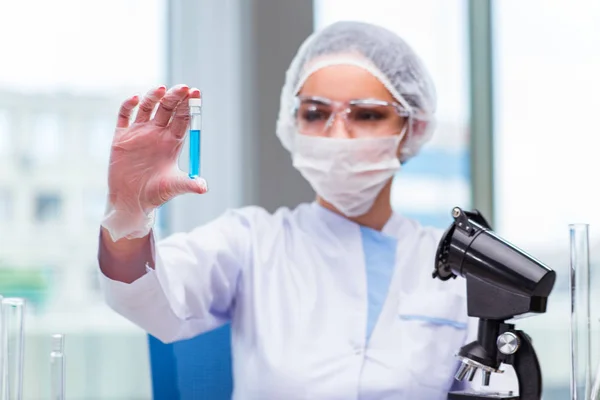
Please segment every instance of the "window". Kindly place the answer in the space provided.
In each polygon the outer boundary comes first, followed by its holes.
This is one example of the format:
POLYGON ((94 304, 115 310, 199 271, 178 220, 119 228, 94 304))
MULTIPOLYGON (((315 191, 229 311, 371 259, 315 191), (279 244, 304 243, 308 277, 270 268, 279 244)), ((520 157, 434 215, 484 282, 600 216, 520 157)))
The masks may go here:
POLYGON ((13 259, 23 264, 9 267, 48 274, 47 287, 34 293, 25 282, 20 289, 34 305, 29 313, 25 331, 27 343, 40 343, 27 348, 25 364, 30 366, 24 377, 24 399, 45 398, 49 386, 46 360, 50 334, 57 332, 65 333, 70 368, 67 377, 67 396, 78 399, 102 398, 107 400, 151 398, 151 388, 146 333, 109 309, 97 292, 97 285, 90 281, 90 268, 96 268, 97 240, 106 187, 107 146, 103 131, 109 126, 108 135, 112 134, 119 107, 125 98, 165 82, 167 0, 107 0, 100 2, 83 2, 75 0, 1 2, 0 15, 17 17, 4 19, 0 27, 0 36, 11 40, 0 40, 0 99, 10 106, 7 120, 0 112, 0 155, 9 145, 20 151, 14 159, 2 157, 3 162, 16 163, 1 170, 0 187, 10 189, 11 201, 0 192, 0 219, 12 208, 17 209, 9 228, 11 248, 0 246, 0 260, 13 259), (82 192, 90 189, 87 206, 82 205, 82 192), (17 161, 33 166, 25 171, 17 161), (50 224, 51 229, 39 229, 50 224))
MULTIPOLYGON (((545 392, 563 393, 562 398, 568 398, 569 378, 569 239, 568 224, 574 222, 590 223, 590 255, 594 271, 600 259, 597 243, 600 237, 600 204, 598 194, 598 170, 596 161, 600 138, 597 133, 597 111, 600 107, 598 70, 600 65, 600 2, 589 0, 571 2, 502 0, 494 3, 495 133, 495 194, 497 231, 508 240, 530 252, 557 271, 558 278, 549 302, 549 313, 522 321, 519 326, 531 335, 542 364, 545 392)), ((596 315, 598 303, 592 299, 592 314, 596 315)), ((597 348, 597 335, 592 334, 593 348, 597 348)), ((598 321, 597 316, 591 322, 597 333, 598 321)))
POLYGON ((104 163, 108 163, 111 144, 115 129, 115 118, 109 118, 100 119, 98 118, 91 121, 89 130, 86 135, 87 141, 87 154, 91 156, 95 159, 104 163))
POLYGON ((106 194, 104 191, 96 190, 86 190, 83 194, 83 202, 84 212, 86 219, 86 223, 94 222, 99 225, 104 214, 106 206, 106 194))
POLYGON ((35 205, 35 219, 37 223, 59 222, 62 211, 62 201, 61 197, 57 194, 40 194, 36 196, 35 205))
POLYGON ((12 197, 10 192, 8 189, 0 188, 0 225, 11 221, 12 217, 13 210, 12 197))
POLYGON ((372 0, 367 8, 362 0, 317 0, 315 4, 316 16, 316 27, 319 28, 339 20, 357 20, 381 25, 397 33, 406 40, 421 58, 433 78, 438 95, 437 128, 431 141, 423 149, 419 155, 406 163, 395 179, 392 196, 394 207, 407 216, 416 218, 422 223, 444 228, 451 223, 451 211, 454 206, 470 208, 469 147, 468 141, 469 123, 469 98, 466 0, 372 0))
POLYGON ((42 164, 56 161, 62 152, 61 148, 65 146, 64 133, 65 127, 60 125, 58 115, 48 113, 34 116, 34 121, 32 131, 30 132, 31 138, 31 152, 30 156, 36 164, 42 164))
POLYGON ((0 110, 0 155, 5 156, 10 154, 11 150, 11 146, 10 127, 8 113, 6 110, 0 110))

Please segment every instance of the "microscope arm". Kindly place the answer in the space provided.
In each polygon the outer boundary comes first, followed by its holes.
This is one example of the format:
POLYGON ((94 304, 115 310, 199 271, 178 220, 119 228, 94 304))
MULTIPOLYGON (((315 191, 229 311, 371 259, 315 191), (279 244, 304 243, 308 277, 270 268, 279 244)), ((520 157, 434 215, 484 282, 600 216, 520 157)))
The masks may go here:
POLYGON ((517 377, 519 388, 519 398, 522 400, 537 400, 541 399, 542 393, 542 383, 541 368, 530 338, 527 334, 519 330, 508 329, 518 337, 519 346, 517 352, 511 355, 503 356, 502 363, 512 365, 515 371, 517 377))

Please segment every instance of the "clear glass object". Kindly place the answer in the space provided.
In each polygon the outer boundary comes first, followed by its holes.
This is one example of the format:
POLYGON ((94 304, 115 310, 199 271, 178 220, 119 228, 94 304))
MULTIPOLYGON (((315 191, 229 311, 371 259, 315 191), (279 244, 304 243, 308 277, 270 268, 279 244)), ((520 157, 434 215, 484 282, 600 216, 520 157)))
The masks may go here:
POLYGON ((600 359, 597 366, 596 367, 595 376, 593 381, 593 385, 591 391, 591 395, 590 399, 593 400, 600 400, 600 359))
POLYGON ((6 347, 4 363, 5 367, 5 400, 21 400, 23 391, 24 340, 24 328, 25 300, 21 298, 4 298, 2 301, 2 316, 5 335, 5 341, 6 347))
POLYGON ((51 400, 65 400, 65 365, 64 342, 64 335, 60 334, 54 334, 52 337, 52 347, 50 355, 51 389, 51 400))
POLYGON ((0 295, 0 400, 4 400, 6 397, 6 376, 5 361, 7 348, 6 337, 6 325, 4 321, 4 316, 2 303, 3 301, 3 296, 0 295))
POLYGON ((571 299, 571 328, 570 333, 571 355, 571 370, 570 383, 572 400, 589 400, 591 396, 591 373, 590 310, 590 273, 589 250, 589 224, 570 224, 570 277, 571 299))
POLYGON ((201 176, 201 140, 202 118, 202 98, 189 98, 190 116, 189 145, 189 174, 190 178, 195 178, 201 176))

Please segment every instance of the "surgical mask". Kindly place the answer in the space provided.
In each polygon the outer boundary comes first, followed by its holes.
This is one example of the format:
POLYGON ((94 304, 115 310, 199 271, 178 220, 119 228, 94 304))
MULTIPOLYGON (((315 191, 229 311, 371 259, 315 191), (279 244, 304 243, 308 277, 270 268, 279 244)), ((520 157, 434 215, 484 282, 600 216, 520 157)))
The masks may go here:
POLYGON ((355 138, 336 138, 304 135, 296 132, 293 149, 293 165, 310 184, 317 194, 345 215, 351 217, 363 215, 370 210, 381 190, 401 167, 398 157, 398 147, 406 131, 404 129, 402 134, 383 137, 355 138))

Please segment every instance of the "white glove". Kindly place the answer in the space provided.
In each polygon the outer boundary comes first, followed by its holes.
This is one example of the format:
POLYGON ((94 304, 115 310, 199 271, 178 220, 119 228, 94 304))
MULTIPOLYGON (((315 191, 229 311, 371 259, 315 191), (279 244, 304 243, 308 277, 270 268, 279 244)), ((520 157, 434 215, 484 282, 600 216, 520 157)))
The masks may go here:
POLYGON ((177 196, 187 193, 195 193, 202 194, 208 192, 206 183, 203 178, 192 179, 177 167, 177 160, 183 144, 189 120, 189 111, 188 98, 193 97, 200 98, 200 92, 196 89, 190 90, 187 86, 182 85, 172 88, 167 92, 164 85, 148 92, 141 102, 134 122, 130 125, 130 116, 140 100, 137 95, 126 100, 120 108, 117 125, 111 149, 108 177, 109 192, 106 212, 101 225, 107 230, 114 242, 122 238, 132 239, 147 236, 154 225, 155 209, 177 196), (151 115, 158 102, 158 108, 152 120, 151 115))

